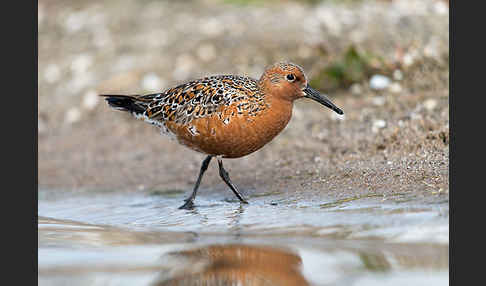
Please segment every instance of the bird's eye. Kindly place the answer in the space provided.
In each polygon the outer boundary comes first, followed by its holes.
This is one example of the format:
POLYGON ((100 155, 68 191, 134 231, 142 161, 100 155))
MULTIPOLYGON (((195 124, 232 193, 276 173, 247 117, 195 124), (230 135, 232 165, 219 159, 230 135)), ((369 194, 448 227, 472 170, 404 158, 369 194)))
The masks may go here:
POLYGON ((296 78, 294 74, 288 74, 286 77, 286 78, 289 82, 293 82, 296 78))

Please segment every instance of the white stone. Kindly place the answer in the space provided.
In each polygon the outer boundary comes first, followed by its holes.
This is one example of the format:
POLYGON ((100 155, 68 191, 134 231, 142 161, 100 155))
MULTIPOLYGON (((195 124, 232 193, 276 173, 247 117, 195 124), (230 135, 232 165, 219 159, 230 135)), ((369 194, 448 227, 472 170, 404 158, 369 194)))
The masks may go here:
POLYGON ((92 57, 88 54, 84 53, 75 57, 71 63, 71 70, 75 73, 83 73, 87 71, 88 69, 92 64, 92 57))
POLYGON ((81 119, 81 113, 79 109, 75 107, 72 107, 66 112, 65 117, 65 122, 69 124, 71 124, 77 122, 81 119))
POLYGON ((387 124, 386 121, 385 121, 381 119, 376 119, 378 120, 374 120, 372 124, 372 131, 373 133, 377 133, 380 129, 385 128, 387 124))
POLYGON ((65 27, 68 32, 73 33, 78 31, 82 29, 86 23, 87 17, 87 13, 83 12, 73 12, 66 18, 65 23, 65 27))
POLYGON ((68 93, 72 95, 74 95, 79 92, 85 88, 89 86, 89 88, 92 84, 94 80, 94 75, 91 73, 79 73, 81 74, 74 75, 72 79, 65 83, 64 86, 68 89, 68 93))
POLYGON ((406 66, 411 66, 414 62, 416 57, 415 53, 406 53, 403 57, 403 64, 406 66))
POLYGON ((434 12, 440 15, 444 15, 449 13, 449 8, 447 4, 442 1, 437 1, 436 3, 435 1, 433 8, 434 12))
POLYGON ((401 70, 398 69, 394 70, 393 75, 393 77, 394 79, 399 81, 403 79, 403 74, 401 70))
POLYGON ((390 85, 391 81, 388 77, 382 75, 376 74, 377 75, 373 75, 370 80, 370 88, 377 90, 381 90, 386 88, 390 85))
POLYGON ((143 89, 148 90, 154 91, 159 90, 162 88, 162 82, 160 78, 154 73, 148 73, 143 77, 142 82, 141 84, 143 89))
POLYGON ((371 100, 374 105, 379 106, 383 106, 385 104, 386 100, 384 96, 375 96, 377 97, 373 97, 372 100, 371 100))
POLYGON ((434 110, 437 105, 437 101, 434 99, 426 99, 428 100, 424 101, 423 106, 429 111, 430 111, 434 110))
POLYGON ((46 68, 44 72, 44 79, 49 83, 53 83, 59 80, 61 74, 60 71, 59 67, 55 64, 49 64, 46 68))
POLYGON ((401 85, 400 84, 395 82, 396 83, 392 83, 389 87, 388 90, 393 93, 399 93, 403 91, 401 90, 403 90, 401 85))
POLYGON ((99 97, 97 93, 93 90, 89 90, 83 97, 82 106, 88 110, 92 110, 93 109, 97 106, 99 99, 99 97))

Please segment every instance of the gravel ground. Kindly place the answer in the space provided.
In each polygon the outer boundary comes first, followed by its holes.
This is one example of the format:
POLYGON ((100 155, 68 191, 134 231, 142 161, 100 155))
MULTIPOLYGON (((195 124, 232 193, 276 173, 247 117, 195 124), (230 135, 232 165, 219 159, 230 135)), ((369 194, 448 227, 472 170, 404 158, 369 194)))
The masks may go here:
MULTIPOLYGON (((186 80, 212 74, 233 73, 259 77, 265 66, 276 61, 289 60, 302 66, 310 78, 317 80, 321 70, 339 59, 351 45, 363 52, 371 52, 381 61, 369 63, 384 72, 368 75, 349 85, 327 90, 325 85, 320 86, 345 113, 343 119, 316 103, 303 100, 295 104, 293 117, 286 129, 264 148, 244 158, 226 161, 225 166, 235 183, 249 196, 286 190, 315 196, 327 195, 339 198, 359 195, 407 193, 426 201, 448 200, 449 184, 449 99, 448 2, 440 1, 327 1, 311 4, 291 1, 248 4, 236 4, 231 1, 74 1, 40 0, 39 5, 39 118, 38 165, 39 188, 68 191, 98 190, 153 191, 190 190, 195 181, 203 156, 159 135, 154 126, 132 119, 129 115, 111 110, 96 96, 101 92, 142 93, 159 91, 186 80)), ((203 192, 225 189, 215 165, 211 165, 201 185, 203 192)))

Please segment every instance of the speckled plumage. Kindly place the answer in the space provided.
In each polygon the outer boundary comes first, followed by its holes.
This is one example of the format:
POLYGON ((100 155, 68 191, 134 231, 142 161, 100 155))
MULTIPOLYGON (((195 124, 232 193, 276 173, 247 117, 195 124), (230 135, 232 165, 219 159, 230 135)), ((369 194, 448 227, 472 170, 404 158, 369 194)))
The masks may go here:
MULTIPOLYGON (((184 83, 160 93, 130 96, 124 95, 103 95, 112 107, 129 112, 138 118, 160 127, 163 133, 175 138, 182 144, 194 150, 208 155, 207 162, 203 166, 208 164, 211 157, 215 156, 219 158, 221 176, 243 202, 243 200, 223 169, 221 158, 238 158, 254 152, 262 147, 282 131, 289 121, 292 114, 293 101, 303 97, 311 98, 341 114, 341 110, 331 103, 327 98, 308 86, 307 79, 301 67, 291 63, 277 63, 267 68, 258 81, 249 77, 233 75, 224 75, 212 76, 184 83)), ((192 197, 187 200, 193 201, 199 183, 199 179, 192 197)), ((206 169, 201 168, 200 178, 206 169)))

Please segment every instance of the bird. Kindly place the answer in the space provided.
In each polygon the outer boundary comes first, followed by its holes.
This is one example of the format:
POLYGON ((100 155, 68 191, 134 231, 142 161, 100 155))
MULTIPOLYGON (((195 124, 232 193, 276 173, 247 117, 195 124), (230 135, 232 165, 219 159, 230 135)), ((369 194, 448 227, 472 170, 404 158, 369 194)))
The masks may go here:
POLYGON ((130 113, 135 117, 158 127, 162 134, 195 151, 207 155, 202 162, 196 182, 190 195, 178 209, 194 209, 194 201, 203 176, 212 158, 216 157, 219 168, 219 175, 242 204, 249 204, 232 181, 223 165, 223 159, 241 158, 260 149, 278 135, 286 126, 291 118, 294 101, 305 98, 313 100, 341 115, 343 111, 339 108, 325 95, 310 86, 303 69, 296 64, 289 62, 279 62, 266 67, 259 79, 238 75, 214 75, 185 82, 162 92, 138 95, 102 94, 110 107, 130 113))
POLYGON ((162 276, 158 281, 154 281, 153 286, 196 285, 257 285, 304 286, 310 285, 301 271, 303 265, 301 256, 291 249, 275 246, 243 244, 211 244, 202 247, 170 252, 163 257, 170 261, 174 259, 179 262, 177 271, 162 276), (179 263, 187 258, 189 263, 179 263), (206 267, 193 267, 197 264, 206 267))

